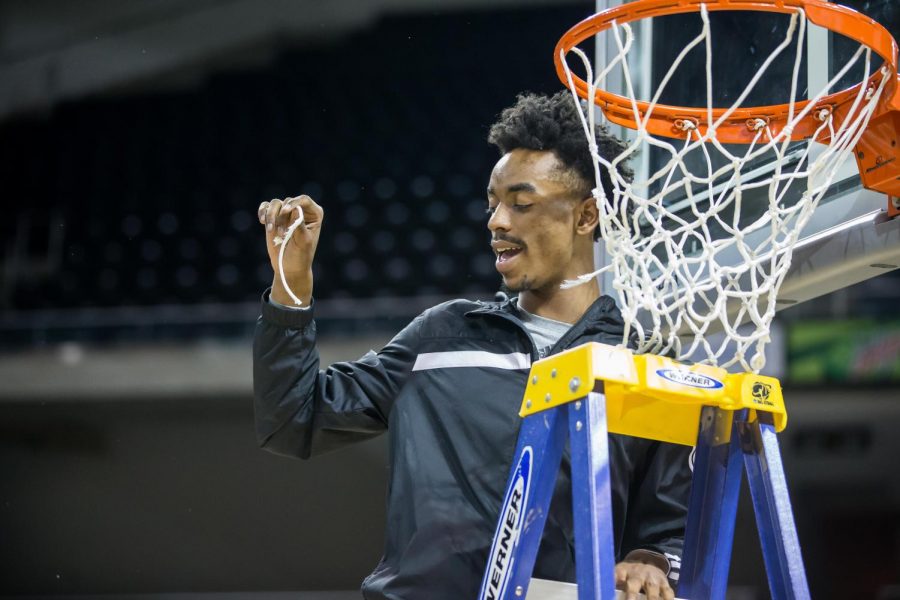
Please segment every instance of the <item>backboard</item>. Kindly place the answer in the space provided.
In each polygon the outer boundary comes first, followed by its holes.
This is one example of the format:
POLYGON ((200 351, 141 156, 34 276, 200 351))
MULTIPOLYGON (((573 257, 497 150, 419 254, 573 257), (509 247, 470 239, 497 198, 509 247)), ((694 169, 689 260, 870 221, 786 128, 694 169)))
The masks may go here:
MULTIPOLYGON (((855 160, 842 164, 812 218, 802 231, 789 272, 780 291, 778 306, 780 310, 885 273, 900 267, 900 219, 890 220, 886 211, 890 198, 863 188, 855 160)), ((744 11, 712 13, 715 53, 711 68, 716 95, 722 95, 715 105, 729 105, 781 40, 788 21, 781 15, 744 11)), ((632 24, 636 40, 629 71, 637 99, 650 99, 675 57, 700 29, 700 14, 684 14, 640 20, 632 24)), ((858 45, 827 30, 811 25, 804 40, 804 54, 796 99, 805 99, 809 89, 819 89, 840 71, 858 45)), ((661 102, 674 105, 706 107, 705 58, 702 52, 687 57, 674 78, 667 83, 661 102)), ((770 84, 755 88, 745 105, 779 104, 788 100, 795 52, 787 51, 784 60, 774 62, 765 75, 770 84)), ((900 4, 895 0, 845 0, 840 3, 866 14, 885 26, 895 38, 900 36, 900 4)), ((639 180, 642 173, 655 172, 666 157, 652 147, 640 153, 634 166, 639 180)), ((618 53, 611 36, 596 36, 594 62, 598 69, 618 53)), ((624 95, 625 83, 621 69, 612 69, 602 84, 605 90, 624 95)), ((764 161, 749 165, 744 171, 760 178, 773 172, 777 165, 764 161)), ((677 193, 665 199, 670 206, 684 205, 683 214, 689 218, 690 208, 677 193)), ((597 12, 623 4, 619 0, 597 0, 597 12)), ((859 81, 862 65, 856 65, 843 79, 859 81)), ((604 293, 612 292, 611 275, 600 276, 604 293)), ((631 130, 612 126, 613 131, 624 138, 633 136, 631 130)), ((794 152, 801 153, 810 142, 795 142, 794 152)), ((603 247, 597 245, 598 262, 606 264, 603 247)), ((726 260, 742 260, 736 255, 726 260)), ((789 164, 792 155, 789 151, 786 160, 789 164)), ((699 154, 696 161, 706 160, 699 154)))

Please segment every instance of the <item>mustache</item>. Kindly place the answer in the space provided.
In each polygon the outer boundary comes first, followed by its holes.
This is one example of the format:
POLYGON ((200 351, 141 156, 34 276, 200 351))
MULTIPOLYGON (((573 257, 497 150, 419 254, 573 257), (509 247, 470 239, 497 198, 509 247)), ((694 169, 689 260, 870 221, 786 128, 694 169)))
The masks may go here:
POLYGON ((527 246, 524 241, 518 238, 500 233, 492 235, 492 242, 498 241, 502 241, 517 245, 523 248, 523 250, 527 246))

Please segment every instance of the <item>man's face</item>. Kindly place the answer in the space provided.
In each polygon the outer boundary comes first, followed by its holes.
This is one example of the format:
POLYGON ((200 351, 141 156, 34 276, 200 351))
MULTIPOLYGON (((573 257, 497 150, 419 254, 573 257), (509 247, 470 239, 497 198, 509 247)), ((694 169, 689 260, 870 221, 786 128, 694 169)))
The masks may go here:
POLYGON ((576 188, 577 181, 574 174, 566 170, 553 152, 516 149, 503 156, 493 168, 488 188, 489 218, 488 227, 492 234, 492 246, 497 257, 495 265, 507 288, 514 292, 545 290, 557 286, 564 280, 581 274, 572 265, 576 252, 590 251, 590 240, 576 243, 576 228, 583 201, 576 188))

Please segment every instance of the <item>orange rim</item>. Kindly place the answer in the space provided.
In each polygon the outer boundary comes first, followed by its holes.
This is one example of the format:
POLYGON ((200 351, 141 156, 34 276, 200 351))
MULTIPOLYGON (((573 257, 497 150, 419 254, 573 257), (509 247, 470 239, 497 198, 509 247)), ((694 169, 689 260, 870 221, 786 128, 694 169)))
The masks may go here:
MULTIPOLYGON (((569 85, 563 59, 571 49, 587 39, 618 24, 659 16, 698 12, 704 3, 708 11, 757 11, 793 14, 802 8, 810 22, 847 37, 871 49, 883 59, 888 72, 884 75, 879 69, 865 82, 822 98, 813 110, 797 123, 791 135, 792 140, 810 139, 822 124, 815 116, 822 108, 833 114, 837 128, 863 84, 867 87, 882 85, 882 77, 888 77, 881 103, 874 116, 892 110, 900 110, 900 78, 897 73, 898 55, 897 43, 886 29, 876 21, 849 8, 821 0, 637 0, 596 14, 579 23, 565 33, 556 46, 554 60, 558 76, 564 85, 569 85)), ((764 120, 775 136, 786 126, 790 104, 738 108, 716 130, 716 138, 725 143, 749 143, 757 137, 757 131, 749 126, 758 119, 764 120)), ((647 122, 647 131, 652 134, 683 139, 687 134, 678 125, 686 120, 693 122, 701 135, 706 133, 707 108, 685 107, 657 104, 647 122)), ((629 98, 596 88, 593 100, 613 123, 634 129, 639 128, 629 98)), ((582 99, 588 99, 589 85, 572 72, 575 91, 582 99)), ((644 119, 650 103, 643 101, 636 101, 640 118, 644 119)), ((806 100, 793 103, 795 114, 801 112, 810 102, 806 100)), ((730 109, 714 108, 712 113, 715 120, 730 109)))

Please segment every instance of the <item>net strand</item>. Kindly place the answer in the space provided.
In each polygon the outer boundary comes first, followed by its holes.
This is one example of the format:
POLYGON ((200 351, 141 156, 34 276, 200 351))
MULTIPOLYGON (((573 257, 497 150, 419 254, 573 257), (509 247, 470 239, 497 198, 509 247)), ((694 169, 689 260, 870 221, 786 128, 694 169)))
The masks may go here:
POLYGON ((275 246, 279 246, 278 262, 281 284, 295 305, 300 306, 304 304, 295 294, 290 287, 285 276, 284 263, 284 256, 285 250, 291 238, 295 232, 305 221, 301 209, 297 218, 287 229, 283 237, 276 236, 274 239, 275 246))

